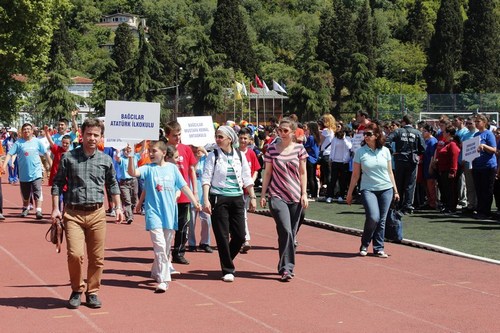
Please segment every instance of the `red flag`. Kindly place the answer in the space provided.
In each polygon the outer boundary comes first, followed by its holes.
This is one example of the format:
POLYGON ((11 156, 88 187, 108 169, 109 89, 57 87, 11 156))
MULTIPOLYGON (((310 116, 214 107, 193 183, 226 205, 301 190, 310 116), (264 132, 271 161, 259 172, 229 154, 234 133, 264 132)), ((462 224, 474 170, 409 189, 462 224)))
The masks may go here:
POLYGON ((260 79, 256 74, 255 77, 256 84, 259 88, 263 88, 264 87, 260 79))
POLYGON ((255 88, 251 82, 250 84, 250 93, 258 94, 258 92, 255 88))

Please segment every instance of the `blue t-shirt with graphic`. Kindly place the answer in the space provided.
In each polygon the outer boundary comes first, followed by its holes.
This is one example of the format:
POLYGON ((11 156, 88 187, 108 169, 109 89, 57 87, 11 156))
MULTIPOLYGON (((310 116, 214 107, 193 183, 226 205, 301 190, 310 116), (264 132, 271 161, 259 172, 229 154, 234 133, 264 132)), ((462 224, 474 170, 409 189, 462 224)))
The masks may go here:
POLYGON ((144 189, 146 193, 144 204, 146 225, 146 230, 158 229, 160 228, 165 229, 178 230, 178 215, 176 197, 176 191, 187 185, 182 175, 175 164, 171 163, 167 163, 163 167, 153 163, 152 164, 144 165, 138 168, 140 175, 140 179, 144 181, 144 189))
POLYGON ((17 155, 16 158, 18 162, 19 172, 19 180, 22 182, 30 182, 42 177, 42 164, 39 155, 48 152, 41 141, 36 138, 33 138, 28 141, 20 137, 14 144, 9 151, 8 154, 13 155, 17 155))

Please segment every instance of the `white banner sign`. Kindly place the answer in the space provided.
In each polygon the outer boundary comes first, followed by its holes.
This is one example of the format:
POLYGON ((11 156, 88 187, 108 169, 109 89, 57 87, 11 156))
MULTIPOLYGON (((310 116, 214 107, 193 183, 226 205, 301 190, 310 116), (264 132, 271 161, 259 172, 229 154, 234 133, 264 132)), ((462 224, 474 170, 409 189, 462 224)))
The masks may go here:
POLYGON ((471 162, 476 158, 480 156, 480 154, 477 150, 479 146, 480 142, 480 136, 478 136, 467 140, 462 143, 462 160, 465 161, 471 162))
POLYGON ((136 144, 142 141, 143 140, 137 139, 112 139, 105 137, 104 144, 105 147, 112 147, 118 150, 120 150, 124 148, 128 145, 132 147, 136 144))
POLYGON ((353 138, 352 139, 352 151, 355 152, 361 147, 361 143, 362 143, 364 139, 364 136, 361 132, 361 134, 354 134, 353 138))
POLYGON ((181 125, 181 142, 186 145, 192 145, 197 147, 204 146, 208 144, 215 143, 215 132, 212 117, 210 116, 199 116, 197 117, 181 117, 177 118, 177 122, 181 125))
POLYGON ((160 118, 160 103, 117 101, 106 101, 105 122, 105 138, 110 139, 120 139, 126 142, 130 142, 130 139, 142 141, 143 140, 159 140, 160 118))

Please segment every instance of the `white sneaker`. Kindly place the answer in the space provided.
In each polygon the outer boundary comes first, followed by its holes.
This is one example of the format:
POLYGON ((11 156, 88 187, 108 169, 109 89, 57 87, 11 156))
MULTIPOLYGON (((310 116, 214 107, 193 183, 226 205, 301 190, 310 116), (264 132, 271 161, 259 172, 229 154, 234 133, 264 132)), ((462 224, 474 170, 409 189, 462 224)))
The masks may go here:
POLYGON ((222 279, 225 282, 233 282, 234 280, 234 275, 229 273, 229 274, 224 275, 222 279))
POLYGON ((375 255, 376 257, 383 258, 388 258, 388 255, 383 251, 378 251, 380 252, 376 252, 375 255))
POLYGON ((162 282, 158 284, 155 290, 155 293, 163 293, 167 291, 165 290, 167 290, 169 286, 167 282, 162 282))
POLYGON ((171 275, 179 275, 182 274, 173 267, 171 267, 169 268, 170 274, 171 275))
POLYGON ((342 203, 344 201, 342 197, 340 196, 339 196, 337 201, 339 202, 337 203, 342 203))
POLYGON ((367 256, 368 252, 367 253, 367 248, 365 247, 361 247, 360 250, 359 254, 364 257, 365 256, 367 256))
POLYGON ((333 199, 334 198, 329 197, 326 199, 326 203, 332 203, 333 199))

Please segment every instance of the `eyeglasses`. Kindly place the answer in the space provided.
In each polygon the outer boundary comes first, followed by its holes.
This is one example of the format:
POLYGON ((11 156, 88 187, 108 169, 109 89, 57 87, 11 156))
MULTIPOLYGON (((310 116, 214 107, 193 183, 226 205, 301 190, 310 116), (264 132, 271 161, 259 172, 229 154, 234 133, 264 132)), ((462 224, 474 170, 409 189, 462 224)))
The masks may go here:
POLYGON ((372 132, 364 132, 363 135, 369 137, 373 136, 375 134, 372 132))
POLYGON ((464 124, 468 125, 472 125, 474 123, 470 122, 467 122, 464 124))
POLYGON ((282 133, 284 134, 288 134, 291 130, 287 128, 277 128, 277 131, 282 133))
POLYGON ((216 139, 218 139, 222 140, 226 138, 225 136, 221 135, 216 135, 216 139))

